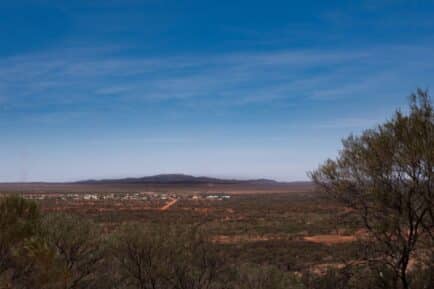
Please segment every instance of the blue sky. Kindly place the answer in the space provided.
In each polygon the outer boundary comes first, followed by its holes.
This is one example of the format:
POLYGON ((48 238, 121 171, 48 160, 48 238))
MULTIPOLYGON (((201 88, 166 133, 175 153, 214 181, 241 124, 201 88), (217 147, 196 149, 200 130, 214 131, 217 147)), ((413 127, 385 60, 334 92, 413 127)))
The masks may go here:
POLYGON ((336 155, 343 137, 370 127, 390 117, 394 109, 406 106, 408 95, 418 87, 432 89, 434 69, 434 1, 377 0, 353 1, 119 1, 42 1, 3 1, 0 5, 0 181, 66 181, 87 178, 138 176, 162 173, 183 173, 224 177, 252 178, 265 177, 288 181, 307 179, 306 173, 325 159, 336 155))

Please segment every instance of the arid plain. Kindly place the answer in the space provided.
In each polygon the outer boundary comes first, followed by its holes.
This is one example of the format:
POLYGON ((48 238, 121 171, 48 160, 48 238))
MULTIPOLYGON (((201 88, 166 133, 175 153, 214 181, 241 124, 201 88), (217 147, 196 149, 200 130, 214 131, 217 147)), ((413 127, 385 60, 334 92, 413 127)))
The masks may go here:
POLYGON ((105 232, 111 232, 121 224, 133 222, 161 224, 198 225, 210 235, 214 245, 232 262, 274 265, 285 271, 298 272, 311 271, 318 274, 332 267, 339 268, 358 261, 358 245, 357 238, 361 233, 361 225, 352 221, 352 212, 317 192, 313 184, 308 182, 261 184, 125 184, 121 183, 99 184, 55 183, 0 183, 0 191, 2 195, 19 195, 38 203, 43 212, 64 212, 77 214, 94 221, 102 227, 105 232))

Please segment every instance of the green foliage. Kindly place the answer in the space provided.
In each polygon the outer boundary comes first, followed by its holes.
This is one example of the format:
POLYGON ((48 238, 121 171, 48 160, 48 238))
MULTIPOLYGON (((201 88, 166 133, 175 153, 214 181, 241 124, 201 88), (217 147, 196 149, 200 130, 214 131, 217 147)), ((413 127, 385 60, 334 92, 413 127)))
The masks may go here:
POLYGON ((66 289, 73 289, 90 288, 96 279, 95 273, 99 262, 102 258, 103 243, 99 237, 97 227, 81 218, 74 215, 54 214, 41 217, 37 204, 17 197, 7 197, 0 202, 0 239, 1 257, 0 262, 2 270, 0 276, 0 283, 5 284, 6 288, 27 289, 55 289, 59 288, 66 289))
POLYGON ((122 284, 126 288, 138 288, 142 289, 153 288, 165 288, 168 262, 166 249, 168 238, 163 232, 156 227, 147 227, 136 224, 131 224, 120 228, 113 238, 112 245, 112 254, 114 258, 115 268, 112 269, 119 273, 115 282, 122 284))
POLYGON ((67 289, 78 289, 91 288, 96 280, 95 272, 103 258, 104 248, 105 247, 98 226, 76 215, 60 214, 49 214, 43 218, 41 233, 41 237, 44 241, 54 252, 54 257, 56 265, 57 275, 61 277, 62 288, 67 289))
POLYGON ((0 201, 0 229, 1 233, 0 238, 0 244, 1 248, 15 244, 31 236, 35 233, 40 216, 39 211, 35 203, 27 201, 21 198, 13 196, 14 197, 6 197, 0 201))
POLYGON ((14 264, 14 269, 12 273, 10 282, 13 288, 20 289, 20 288, 25 289, 38 288, 40 289, 63 288, 58 286, 60 281, 60 273, 55 257, 55 253, 40 237, 32 237, 24 242, 21 246, 17 248, 13 258, 14 264))
POLYGON ((133 224, 123 227, 114 237, 112 250, 119 274, 119 281, 127 288, 154 289, 159 288, 190 289, 213 288, 217 281, 217 274, 220 269, 221 262, 214 249, 198 229, 193 227, 181 228, 170 226, 162 226, 133 224))
MULTIPOLYGON (((434 145, 434 113, 427 92, 419 90, 411 98, 410 109, 407 115, 398 111, 392 119, 374 129, 364 131, 361 136, 351 136, 343 141, 343 148, 336 160, 328 160, 316 171, 311 174, 312 179, 324 190, 357 212, 377 245, 371 253, 372 260, 389 267, 403 288, 409 288, 410 282, 407 270, 410 259, 423 242, 418 240, 428 240, 431 244, 427 246, 432 251, 433 241, 433 231, 434 145)), ((399 287, 398 283, 393 286, 399 287)))
POLYGON ((24 246, 24 244, 34 236, 38 228, 40 216, 39 211, 35 203, 27 201, 18 197, 13 196, 0 199, 0 282, 2 279, 5 283, 8 276, 10 276, 16 267, 15 257, 18 253, 20 248, 24 246))

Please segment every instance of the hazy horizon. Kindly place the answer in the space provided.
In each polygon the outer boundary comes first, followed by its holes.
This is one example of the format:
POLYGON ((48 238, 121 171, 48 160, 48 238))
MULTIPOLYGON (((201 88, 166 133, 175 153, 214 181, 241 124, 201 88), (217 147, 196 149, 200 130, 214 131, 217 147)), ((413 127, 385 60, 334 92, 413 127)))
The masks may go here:
POLYGON ((202 176, 245 179, 266 178, 282 181, 305 181, 307 172, 329 157, 337 156, 341 139, 390 118, 396 108, 405 109, 409 95, 418 88, 432 89, 434 70, 434 21, 432 15, 434 4, 417 1, 370 1, 346 2, 306 1, 297 5, 284 1, 230 1, 181 1, 104 1, 20 1, 0 4, 0 29, 2 37, 0 48, 0 182, 63 181, 144 176, 168 173, 180 173, 202 176))
POLYGON ((203 178, 201 177, 221 180, 248 181, 264 180, 275 181, 278 183, 305 183, 312 182, 309 180, 298 180, 288 181, 269 178, 246 178, 242 177, 222 176, 197 175, 193 175, 181 173, 160 173, 162 174, 148 175, 124 176, 116 176, 105 178, 107 177, 97 178, 89 178, 69 180, 47 181, 37 181, 15 182, 0 182, 0 184, 15 183, 59 183, 73 183, 77 182, 100 181, 108 181, 130 179, 139 179, 144 178, 161 176, 180 175, 189 176, 187 177, 203 178))

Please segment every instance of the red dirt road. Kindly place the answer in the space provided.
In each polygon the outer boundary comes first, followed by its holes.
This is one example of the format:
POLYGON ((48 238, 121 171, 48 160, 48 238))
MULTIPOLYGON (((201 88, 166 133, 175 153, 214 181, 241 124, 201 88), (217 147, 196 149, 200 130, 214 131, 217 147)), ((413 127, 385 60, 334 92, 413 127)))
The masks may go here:
POLYGON ((160 211, 165 211, 167 210, 178 202, 178 199, 172 199, 171 201, 166 204, 162 207, 161 206, 160 211))

